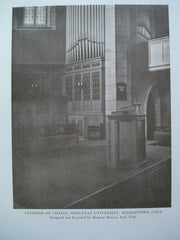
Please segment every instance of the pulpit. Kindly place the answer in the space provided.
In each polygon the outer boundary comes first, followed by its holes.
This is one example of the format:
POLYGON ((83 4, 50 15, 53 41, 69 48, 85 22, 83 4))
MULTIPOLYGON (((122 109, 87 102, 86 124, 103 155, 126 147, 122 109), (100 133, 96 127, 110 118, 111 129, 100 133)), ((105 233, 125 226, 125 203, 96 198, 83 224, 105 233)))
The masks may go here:
POLYGON ((116 112, 109 116, 108 115, 109 123, 109 137, 108 160, 107 164, 111 167, 134 168, 138 167, 141 162, 146 159, 146 152, 145 129, 145 115, 130 114, 126 112, 116 112))

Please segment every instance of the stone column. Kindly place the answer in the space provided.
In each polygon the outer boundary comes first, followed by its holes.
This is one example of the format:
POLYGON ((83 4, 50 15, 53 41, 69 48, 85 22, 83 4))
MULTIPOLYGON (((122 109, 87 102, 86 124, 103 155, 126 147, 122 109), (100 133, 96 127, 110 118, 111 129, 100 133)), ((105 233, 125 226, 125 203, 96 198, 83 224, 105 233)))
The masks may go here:
MULTIPOLYGON (((115 6, 111 5, 110 6, 106 5, 106 11, 105 18, 106 16, 105 23, 106 30, 105 35, 106 48, 105 69, 105 103, 106 115, 110 115, 111 113, 116 111, 116 102, 117 104, 116 97, 116 41, 115 26, 116 28, 115 21, 115 6)), ((103 21, 103 15, 102 17, 102 23, 103 21)), ((102 32, 102 38, 103 36, 103 30, 102 32)), ((104 52, 103 49, 102 47, 102 52, 104 52)))

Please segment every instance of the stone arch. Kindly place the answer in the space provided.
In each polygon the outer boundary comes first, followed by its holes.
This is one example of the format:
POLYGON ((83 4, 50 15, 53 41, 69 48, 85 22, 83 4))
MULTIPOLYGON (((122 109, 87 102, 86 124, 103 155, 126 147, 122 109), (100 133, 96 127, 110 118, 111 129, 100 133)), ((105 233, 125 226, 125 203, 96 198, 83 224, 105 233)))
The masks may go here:
POLYGON ((155 84, 149 88, 146 99, 145 104, 146 122, 146 136, 147 140, 154 140, 154 132, 160 128, 161 124, 161 100, 159 91, 158 86, 159 85, 155 84))

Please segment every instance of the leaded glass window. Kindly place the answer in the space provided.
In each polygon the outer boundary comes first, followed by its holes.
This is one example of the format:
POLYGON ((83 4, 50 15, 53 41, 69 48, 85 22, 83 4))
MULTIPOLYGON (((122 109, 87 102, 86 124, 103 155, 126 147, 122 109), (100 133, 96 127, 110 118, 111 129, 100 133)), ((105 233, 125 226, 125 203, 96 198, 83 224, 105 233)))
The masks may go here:
POLYGON ((35 11, 34 12, 35 8, 33 7, 25 7, 24 20, 24 24, 27 25, 34 25, 34 21, 35 11))
POLYGON ((86 100, 90 100, 90 73, 87 73, 83 74, 83 99, 86 100))
POLYGON ((77 75, 75 75, 75 100, 81 100, 81 86, 82 88, 81 83, 81 75, 79 74, 77 75))
POLYGON ((40 7, 25 7, 24 18, 24 25, 35 26, 46 26, 47 24, 47 7, 42 6, 40 7))
POLYGON ((100 98, 100 74, 99 72, 95 72, 93 73, 92 74, 92 79, 93 93, 93 100, 99 100, 100 98))

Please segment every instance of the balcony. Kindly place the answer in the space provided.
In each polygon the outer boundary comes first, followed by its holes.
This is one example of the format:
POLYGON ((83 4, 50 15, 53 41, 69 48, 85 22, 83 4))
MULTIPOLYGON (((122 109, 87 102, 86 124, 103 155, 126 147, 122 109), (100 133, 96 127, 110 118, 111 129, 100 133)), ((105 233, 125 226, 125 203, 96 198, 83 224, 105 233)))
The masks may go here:
POLYGON ((148 45, 149 63, 149 71, 155 71, 159 70, 168 69, 170 68, 170 52, 169 41, 169 37, 162 37, 164 38, 160 38, 151 40, 148 41, 148 45))

